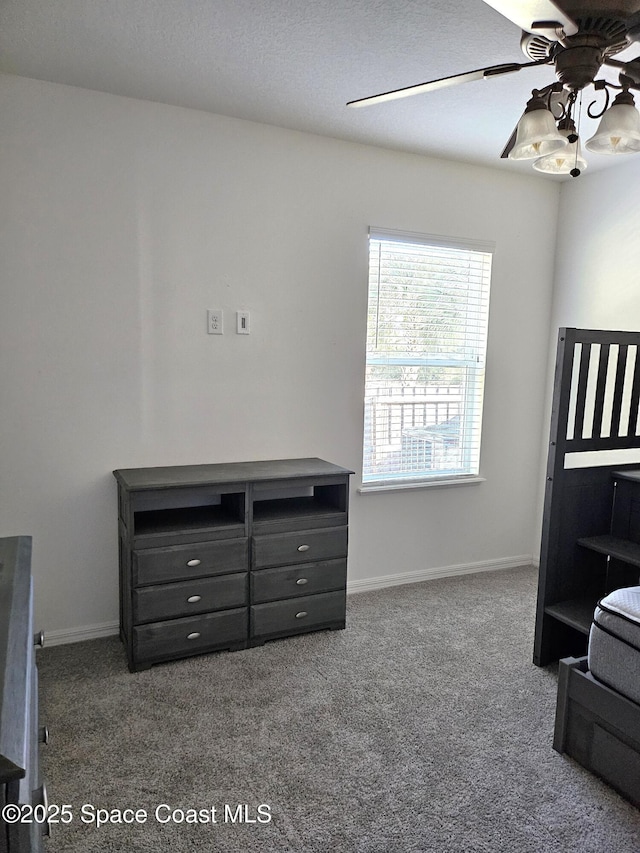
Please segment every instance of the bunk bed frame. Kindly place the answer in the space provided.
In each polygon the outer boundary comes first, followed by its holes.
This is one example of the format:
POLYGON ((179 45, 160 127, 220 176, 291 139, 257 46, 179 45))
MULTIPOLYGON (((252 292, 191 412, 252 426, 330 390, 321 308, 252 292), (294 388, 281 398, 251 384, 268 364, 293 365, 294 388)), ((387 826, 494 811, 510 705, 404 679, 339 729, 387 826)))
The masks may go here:
POLYGON ((534 652, 534 663, 541 667, 567 656, 583 656, 586 651, 589 630, 597 601, 613 589, 637 584, 640 571, 640 546, 630 540, 638 536, 612 538, 612 512, 615 488, 614 472, 640 470, 640 440, 638 418, 640 405, 640 333, 562 328, 559 332, 544 506, 534 652), (612 463, 609 451, 637 449, 636 462, 612 463), (577 455, 589 453, 588 466, 577 455))
POLYGON ((640 583, 640 333, 561 328, 559 332, 545 495, 533 663, 541 667, 559 660, 558 696, 553 746, 605 780, 632 803, 640 808, 640 706, 592 677, 587 665, 588 636, 597 602, 611 590, 640 583), (611 451, 630 451, 622 464, 612 459, 611 451))

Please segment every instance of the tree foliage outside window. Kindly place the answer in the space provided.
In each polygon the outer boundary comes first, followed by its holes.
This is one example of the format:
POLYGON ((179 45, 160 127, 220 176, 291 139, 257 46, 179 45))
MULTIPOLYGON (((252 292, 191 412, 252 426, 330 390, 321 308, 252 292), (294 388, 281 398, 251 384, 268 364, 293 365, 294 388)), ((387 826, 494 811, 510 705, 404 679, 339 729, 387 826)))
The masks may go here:
POLYGON ((480 445, 492 248, 474 243, 372 230, 370 234, 369 287, 367 328, 363 483, 368 484, 387 484, 475 475, 479 474, 480 445))

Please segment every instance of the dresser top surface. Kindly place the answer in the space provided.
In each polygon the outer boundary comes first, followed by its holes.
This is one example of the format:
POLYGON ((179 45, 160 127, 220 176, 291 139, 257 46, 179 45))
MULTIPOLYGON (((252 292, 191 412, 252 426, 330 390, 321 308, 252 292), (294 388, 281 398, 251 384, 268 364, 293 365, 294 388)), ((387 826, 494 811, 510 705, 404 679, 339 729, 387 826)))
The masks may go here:
POLYGON ((174 466, 165 466, 114 470, 114 475, 121 486, 128 490, 147 489, 156 489, 211 484, 224 484, 250 481, 273 480, 309 477, 346 476, 355 472, 317 458, 303 458, 260 461, 174 466))

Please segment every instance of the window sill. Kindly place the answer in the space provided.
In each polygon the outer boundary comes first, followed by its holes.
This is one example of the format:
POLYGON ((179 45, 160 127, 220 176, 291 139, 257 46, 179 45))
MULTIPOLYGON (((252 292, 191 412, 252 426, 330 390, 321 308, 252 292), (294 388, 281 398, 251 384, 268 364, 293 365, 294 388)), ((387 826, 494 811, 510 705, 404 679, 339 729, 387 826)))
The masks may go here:
POLYGON ((478 476, 462 476, 457 478, 453 477, 445 479, 421 480, 422 481, 376 484, 364 484, 357 490, 359 494, 364 494, 393 491, 438 488, 466 485, 474 485, 486 481, 486 478, 478 476))

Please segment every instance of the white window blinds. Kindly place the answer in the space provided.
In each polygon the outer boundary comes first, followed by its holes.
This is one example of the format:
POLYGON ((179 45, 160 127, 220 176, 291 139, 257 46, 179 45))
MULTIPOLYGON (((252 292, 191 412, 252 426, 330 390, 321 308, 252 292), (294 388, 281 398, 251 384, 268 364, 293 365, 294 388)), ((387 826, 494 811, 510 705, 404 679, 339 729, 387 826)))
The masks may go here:
POLYGON ((480 446, 492 246, 374 230, 370 232, 369 284, 366 365, 363 484, 381 484, 452 478, 479 473, 480 446))

